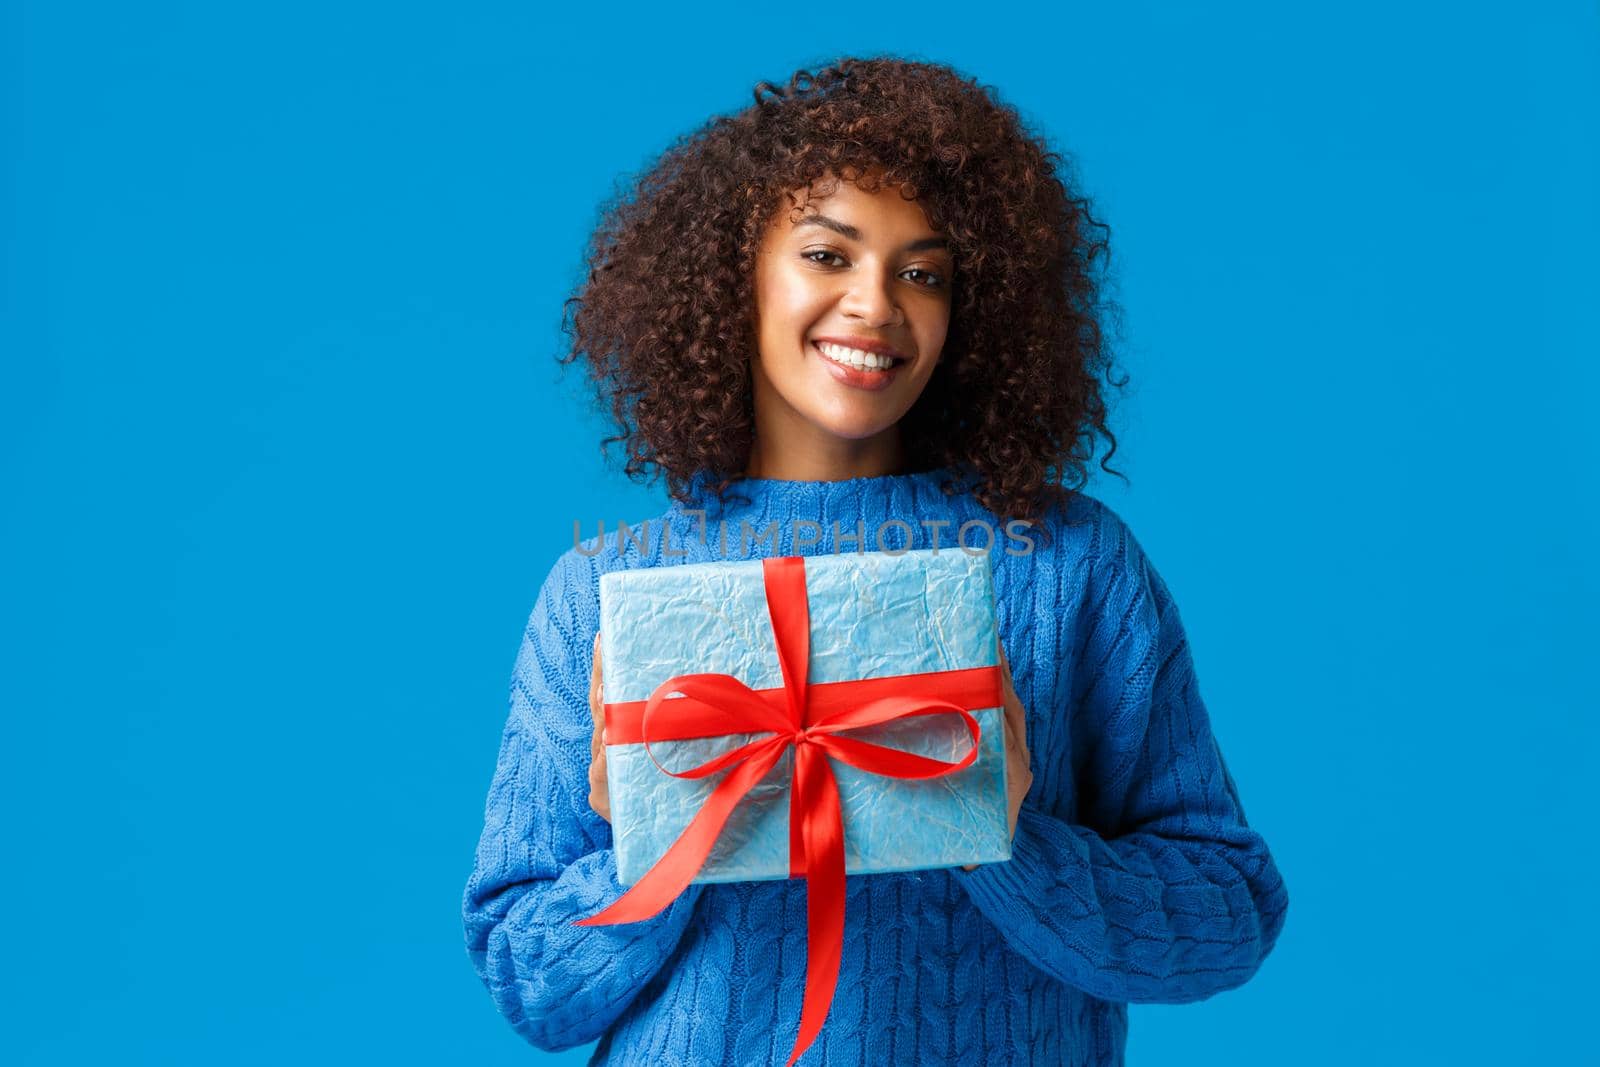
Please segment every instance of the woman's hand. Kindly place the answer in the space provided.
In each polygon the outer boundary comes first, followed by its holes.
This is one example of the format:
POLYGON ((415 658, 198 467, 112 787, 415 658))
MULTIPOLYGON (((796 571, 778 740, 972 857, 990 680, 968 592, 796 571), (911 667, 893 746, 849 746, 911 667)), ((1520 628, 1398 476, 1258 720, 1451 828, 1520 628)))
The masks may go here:
MULTIPOLYGON (((1032 786, 1031 758, 1027 747, 1025 710, 1015 692, 1003 647, 999 647, 999 664, 1001 668, 1002 692, 1004 707, 1003 728, 1005 743, 1009 833, 1013 838, 1022 801, 1032 786)), ((979 864, 963 865, 965 871, 974 870, 979 864)))
POLYGON ((593 810, 609 823, 610 819, 606 764, 604 722, 602 700, 601 669, 601 636, 598 631, 595 636, 592 674, 589 692, 589 700, 593 722, 593 734, 591 748, 591 763, 589 773, 590 792, 589 801, 593 810))

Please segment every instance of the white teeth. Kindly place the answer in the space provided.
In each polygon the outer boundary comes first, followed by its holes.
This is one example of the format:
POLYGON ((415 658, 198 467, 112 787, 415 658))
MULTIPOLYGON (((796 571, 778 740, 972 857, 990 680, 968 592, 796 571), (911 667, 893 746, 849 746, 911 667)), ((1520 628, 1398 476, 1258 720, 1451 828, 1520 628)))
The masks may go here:
POLYGON ((818 342, 817 347, 829 358, 839 363, 859 369, 880 370, 887 369, 893 361, 887 356, 827 342, 818 342))

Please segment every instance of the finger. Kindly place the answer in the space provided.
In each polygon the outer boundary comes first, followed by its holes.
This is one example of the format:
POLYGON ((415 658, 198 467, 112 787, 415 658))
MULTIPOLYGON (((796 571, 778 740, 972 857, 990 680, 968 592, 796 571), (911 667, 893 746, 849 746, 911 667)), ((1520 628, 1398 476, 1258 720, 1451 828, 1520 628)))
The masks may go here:
MULTIPOLYGON (((1014 697, 1015 695, 1014 685, 1008 661, 997 637, 998 662, 1003 682, 1002 691, 1014 697)), ((1006 709, 1010 711, 1010 700, 1006 709)))
POLYGON ((597 629, 593 645, 593 667, 591 679, 590 696, 591 711, 596 728, 594 747, 599 760, 604 760, 604 746, 606 742, 606 735, 604 727, 603 687, 601 649, 601 632, 597 629))
POLYGON ((1015 733, 1019 745, 1026 748, 1026 710, 1019 696, 1016 692, 1008 669, 1005 674, 1006 688, 1009 698, 1006 703, 1004 717, 1010 731, 1015 733))
POLYGON ((1006 709, 1005 718, 1008 730, 1015 736, 1017 743, 1020 747, 1025 747, 1026 741, 1026 719, 1025 712, 1019 698, 1011 702, 1006 709))

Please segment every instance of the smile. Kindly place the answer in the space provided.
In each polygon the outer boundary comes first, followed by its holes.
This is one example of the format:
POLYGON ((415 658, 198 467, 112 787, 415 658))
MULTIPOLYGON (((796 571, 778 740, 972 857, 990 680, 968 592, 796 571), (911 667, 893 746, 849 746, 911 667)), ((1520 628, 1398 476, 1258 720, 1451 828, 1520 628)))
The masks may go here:
POLYGON ((825 341, 816 342, 816 346, 821 353, 830 360, 860 370, 886 370, 902 359, 875 352, 871 352, 825 341))
POLYGON ((822 357, 822 363, 836 381, 851 387, 873 391, 885 388, 892 382, 905 359, 831 343, 813 341, 810 347, 822 357))

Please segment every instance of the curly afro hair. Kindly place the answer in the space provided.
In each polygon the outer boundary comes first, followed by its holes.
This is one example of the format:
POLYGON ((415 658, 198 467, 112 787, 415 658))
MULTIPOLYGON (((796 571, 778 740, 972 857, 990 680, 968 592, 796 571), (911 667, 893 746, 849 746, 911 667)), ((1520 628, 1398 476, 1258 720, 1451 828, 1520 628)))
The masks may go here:
POLYGON ((799 71, 783 86, 760 82, 752 105, 682 137, 604 209, 586 255, 587 278, 566 303, 562 326, 573 341, 561 364, 582 358, 618 429, 604 444, 625 443, 629 478, 665 475, 671 497, 685 502, 701 476, 719 497, 742 477, 754 437, 752 394, 754 263, 765 225, 790 193, 811 197, 813 184, 848 175, 867 191, 897 186, 948 240, 956 266, 944 359, 899 427, 910 470, 963 470, 978 501, 998 517, 1036 521, 1086 482, 1098 435, 1110 442, 1101 468, 1116 450, 1100 379, 1116 387, 1102 316, 1119 310, 1103 293, 1110 231, 1061 177, 1066 165, 994 92, 944 65, 882 57, 841 60, 817 72, 799 71))

